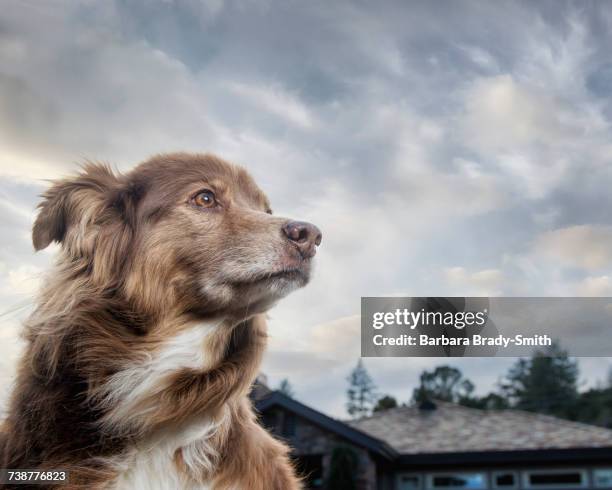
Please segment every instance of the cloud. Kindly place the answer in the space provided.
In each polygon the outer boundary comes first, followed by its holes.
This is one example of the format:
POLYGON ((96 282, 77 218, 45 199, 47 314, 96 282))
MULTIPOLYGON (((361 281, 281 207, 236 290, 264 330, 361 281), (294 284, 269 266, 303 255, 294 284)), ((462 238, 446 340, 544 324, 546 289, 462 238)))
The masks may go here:
POLYGON ((541 257, 548 260, 559 261, 566 266, 579 267, 589 270, 596 270, 612 266, 612 227, 600 225, 577 225, 569 227, 558 229, 540 234, 535 240, 534 251, 541 257))
POLYGON ((462 296, 500 296, 502 293, 503 279, 503 275, 501 271, 497 269, 488 269, 472 272, 467 271, 464 267, 453 267, 445 270, 445 277, 450 286, 454 288, 462 296))
MULTIPOLYGON (((12 310, 32 295, 38 273, 51 265, 52 250, 34 255, 28 235, 44 179, 66 175, 84 158, 105 160, 124 170, 154 153, 173 150, 212 151, 246 166, 271 198, 275 214, 314 221, 325 234, 313 282, 270 311, 271 349, 265 365, 273 381, 289 374, 304 401, 340 414, 345 377, 359 354, 355 331, 361 295, 404 294, 607 294, 610 256, 612 145, 609 139, 612 110, 609 51, 612 40, 612 10, 603 3, 577 8, 571 4, 462 2, 443 6, 433 2, 413 4, 390 0, 384 6, 340 0, 323 8, 305 1, 277 9, 273 2, 215 1, 91 1, 22 2, 10 0, 4 4, 0 32, 0 229, 4 238, 0 253, 0 310, 12 310)), ((366 363, 381 386, 406 401, 420 370, 438 361, 373 359, 366 363)), ((461 364, 485 390, 505 365, 499 360, 479 363, 474 360, 461 364)), ((16 340, 19 322, 28 312, 19 308, 5 334, 16 340)), ((10 380, 8 360, 0 368, 10 380)), ((8 347, 0 347, 1 357, 8 359, 8 347)), ((598 368, 590 364, 590 379, 598 368)))
POLYGON ((277 86, 265 87, 249 85, 241 83, 232 83, 228 86, 233 92, 242 97, 255 106, 278 116, 291 123, 306 129, 312 128, 314 124, 313 117, 307 107, 294 95, 288 93, 280 87, 277 86))
POLYGON ((293 330, 293 337, 299 337, 301 341, 288 344, 272 334, 271 341, 271 348, 275 354, 265 362, 270 367, 269 375, 278 375, 304 377, 309 374, 313 363, 323 366, 330 371, 340 368, 345 369, 352 364, 359 355, 360 349, 360 315, 352 315, 314 326, 306 332, 293 330), (295 362, 286 362, 287 360, 294 358, 295 362))
MULTIPOLYGON (((142 40, 123 41, 98 28, 89 29, 87 23, 70 23, 69 18, 38 16, 39 22, 45 22, 46 29, 29 29, 26 36, 15 31, 8 39, 18 43, 28 55, 28 62, 12 63, 11 70, 0 74, 0 129, 4 136, 0 174, 15 177, 45 178, 61 176, 84 158, 110 160, 118 164, 137 161, 153 153, 180 148, 201 149, 207 139, 212 141, 214 130, 206 116, 207 99, 198 82, 181 62, 152 47, 142 40), (64 44, 64 35, 72 30, 72 41, 64 44), (41 45, 47 48, 42 51, 35 48, 41 45)), ((39 12, 30 12, 33 21, 39 12)))
POLYGON ((584 131, 583 117, 566 104, 554 98, 545 88, 531 87, 517 81, 509 75, 501 75, 494 77, 477 80, 467 93, 464 129, 469 145, 481 153, 496 155, 500 171, 517 178, 526 195, 532 198, 541 198, 564 181, 570 162, 563 155, 563 148, 572 145, 567 143, 584 131))
MULTIPOLYGON (((29 297, 33 296, 38 290, 40 286, 41 276, 41 270, 37 267, 29 264, 25 265, 21 265, 16 268, 6 270, 6 264, 0 264, 6 271, 5 277, 3 281, 6 287, 3 292, 3 294, 10 294, 21 295, 29 297)), ((2 269, 0 269, 0 274, 3 274, 2 269)))
POLYGON ((576 289, 575 296, 600 297, 598 296, 607 297, 612 296, 612 283, 609 276, 605 275, 603 276, 587 277, 581 281, 576 285, 576 289))
POLYGON ((557 114, 559 110, 550 94, 523 86, 508 75, 501 75, 496 77, 478 80, 468 92, 466 99, 467 116, 467 125, 472 144, 483 148, 506 151, 510 151, 517 146, 523 146, 541 142, 555 141, 560 137, 567 136, 570 128, 565 128, 557 114))
POLYGON ((499 72, 500 70, 498 62, 492 54, 487 49, 477 46, 463 45, 458 47, 463 50, 472 62, 487 72, 499 72))

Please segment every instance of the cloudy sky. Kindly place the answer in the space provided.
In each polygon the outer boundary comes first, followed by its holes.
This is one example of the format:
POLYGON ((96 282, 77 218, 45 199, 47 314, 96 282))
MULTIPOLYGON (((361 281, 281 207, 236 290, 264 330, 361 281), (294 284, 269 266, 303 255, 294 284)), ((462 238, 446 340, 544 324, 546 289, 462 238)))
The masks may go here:
MULTIPOLYGON (((175 150, 210 151, 247 166, 270 197, 276 213, 316 222, 324 233, 316 277, 309 287, 293 295, 271 312, 271 344, 264 367, 272 385, 289 376, 300 399, 328 413, 343 416, 345 377, 359 356, 358 318, 361 295, 457 295, 612 296, 612 57, 612 5, 605 2, 416 2, 318 1, 122 0, 100 2, 68 0, 3 0, 0 16, 0 209, 0 394, 8 391, 19 352, 19 325, 33 303, 33 294, 55 250, 34 254, 29 233, 38 196, 48 179, 68 174, 85 158, 107 161, 124 170, 155 153, 175 150)), ((420 371, 440 363, 435 359, 368 359, 366 365, 380 389, 407 401, 420 371)), ((467 360, 454 361, 486 392, 513 360, 467 360)), ((605 379, 610 359, 582 359, 584 386, 605 379)))

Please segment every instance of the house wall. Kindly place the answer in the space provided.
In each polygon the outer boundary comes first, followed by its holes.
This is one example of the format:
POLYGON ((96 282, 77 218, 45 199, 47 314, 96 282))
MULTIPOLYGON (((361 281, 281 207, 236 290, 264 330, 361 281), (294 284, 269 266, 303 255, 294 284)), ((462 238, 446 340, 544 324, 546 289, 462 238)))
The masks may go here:
POLYGON ((351 444, 333 433, 328 432, 306 420, 275 406, 265 412, 263 419, 264 425, 276 436, 284 440, 290 445, 295 456, 312 455, 323 455, 323 470, 324 482, 329 473, 332 451, 339 446, 349 447, 356 453, 359 462, 357 476, 358 490, 377 490, 376 464, 367 450, 351 444), (287 423, 287 417, 295 417, 294 423, 287 423), (293 427, 293 432, 285 429, 293 427))
MULTIPOLYGON (((487 458, 474 455, 471 460, 464 454, 457 460, 447 455, 445 460, 423 461, 417 464, 413 459, 401 458, 393 462, 377 458, 363 448, 352 444, 334 432, 323 429, 315 423, 281 407, 275 406, 262 413, 262 421, 274 435, 284 440, 291 446, 295 457, 321 455, 322 483, 329 475, 332 453, 337 446, 350 447, 358 457, 357 481, 359 490, 591 490, 612 490, 612 463, 598 453, 591 456, 577 449, 575 460, 563 452, 563 461, 558 461, 556 455, 543 450, 537 452, 537 458, 509 461, 499 457, 490 465, 486 465, 487 458), (553 485, 547 476, 544 483, 530 478, 534 472, 547 473, 559 473, 559 471, 582 472, 578 484, 557 479, 553 485), (459 479, 465 479, 465 473, 480 474, 477 480, 455 483, 459 479), (506 478, 509 472, 514 475, 510 484, 502 483, 501 474, 506 478), (402 474, 408 478, 401 479, 402 474)), ((323 490, 324 485, 312 487, 323 490)))
POLYGON ((468 486, 476 490, 573 490, 612 489, 612 460, 609 464, 595 465, 590 465, 566 463, 555 465, 551 464, 541 465, 509 465, 501 467, 492 466, 482 467, 440 467, 430 471, 419 469, 403 471, 395 469, 395 479, 394 486, 390 487, 395 490, 456 490, 461 487, 443 486, 435 486, 434 477, 439 476, 449 476, 480 475, 482 479, 478 482, 473 482, 468 486), (563 474, 580 475, 579 482, 553 483, 535 482, 531 480, 532 475, 558 476, 563 474), (512 481, 502 484, 496 479, 502 475, 512 475, 512 481), (405 476, 415 481, 401 484, 401 476, 405 476))

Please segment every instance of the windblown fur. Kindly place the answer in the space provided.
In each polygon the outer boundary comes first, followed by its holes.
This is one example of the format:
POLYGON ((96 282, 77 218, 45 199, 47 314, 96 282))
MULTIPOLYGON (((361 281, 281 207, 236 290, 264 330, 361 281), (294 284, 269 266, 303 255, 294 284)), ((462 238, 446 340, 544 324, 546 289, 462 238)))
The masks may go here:
MULTIPOLYGON (((263 313, 280 298, 308 281, 311 257, 321 238, 281 231, 289 220, 272 216, 268 200, 243 169, 209 155, 172 154, 155 157, 126 174, 116 174, 106 166, 88 163, 76 177, 57 182, 44 194, 33 230, 33 244, 38 251, 54 241, 62 245, 57 262, 43 287, 36 309, 25 325, 26 350, 20 363, 8 415, 2 429, 2 468, 63 469, 70 471, 70 488, 154 488, 284 490, 301 488, 288 458, 288 447, 274 439, 257 424, 248 396, 266 345, 266 326, 263 313), (212 194, 217 205, 209 207, 212 194), (200 188, 211 194, 199 195, 200 188)), ((319 233, 311 224, 307 231, 319 233)))

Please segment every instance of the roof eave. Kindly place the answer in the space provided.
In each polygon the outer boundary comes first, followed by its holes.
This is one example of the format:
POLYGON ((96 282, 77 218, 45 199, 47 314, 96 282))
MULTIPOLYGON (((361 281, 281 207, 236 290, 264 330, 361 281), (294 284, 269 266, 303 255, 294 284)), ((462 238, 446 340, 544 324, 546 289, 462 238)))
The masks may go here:
POLYGON ((606 447, 548 448, 521 450, 494 450, 466 452, 429 453, 401 454, 398 459, 398 463, 402 466, 411 467, 436 466, 469 465, 476 466, 486 464, 495 464, 499 465, 518 464, 561 463, 569 462, 576 463, 586 462, 591 463, 612 461, 612 446, 606 447))
POLYGON ((352 443, 358 446, 363 447, 376 454, 390 461, 397 459, 399 453, 384 441, 373 437, 340 421, 336 420, 301 403, 275 390, 269 395, 255 402, 255 408, 260 412, 277 405, 289 410, 306 419, 312 423, 326 430, 333 432, 352 443))

